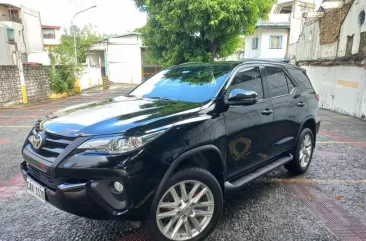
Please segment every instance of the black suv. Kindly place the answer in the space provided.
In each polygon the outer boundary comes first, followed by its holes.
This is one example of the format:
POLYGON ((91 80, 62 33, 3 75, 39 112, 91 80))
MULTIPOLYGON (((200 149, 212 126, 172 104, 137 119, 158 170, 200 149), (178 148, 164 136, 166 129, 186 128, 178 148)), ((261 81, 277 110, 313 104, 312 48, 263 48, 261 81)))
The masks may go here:
POLYGON ((289 64, 265 61, 249 60, 243 62, 201 63, 188 63, 163 70, 135 88, 127 95, 108 100, 70 107, 55 113, 37 124, 28 136, 22 150, 24 161, 21 165, 21 170, 27 183, 28 192, 39 199, 67 212, 86 217, 101 219, 119 218, 144 220, 145 229, 152 240, 201 240, 211 232, 219 221, 223 208, 224 193, 236 190, 255 178, 282 165, 293 173, 302 174, 309 168, 320 124, 318 98, 304 70, 289 64))

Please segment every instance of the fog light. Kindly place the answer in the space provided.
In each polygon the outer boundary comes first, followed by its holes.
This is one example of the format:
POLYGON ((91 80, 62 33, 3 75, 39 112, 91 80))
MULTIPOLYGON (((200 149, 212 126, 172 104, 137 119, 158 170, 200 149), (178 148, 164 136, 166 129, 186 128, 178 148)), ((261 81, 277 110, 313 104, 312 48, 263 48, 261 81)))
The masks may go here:
POLYGON ((117 182, 114 182, 114 187, 117 193, 122 193, 123 189, 123 185, 119 182, 115 181, 117 182))

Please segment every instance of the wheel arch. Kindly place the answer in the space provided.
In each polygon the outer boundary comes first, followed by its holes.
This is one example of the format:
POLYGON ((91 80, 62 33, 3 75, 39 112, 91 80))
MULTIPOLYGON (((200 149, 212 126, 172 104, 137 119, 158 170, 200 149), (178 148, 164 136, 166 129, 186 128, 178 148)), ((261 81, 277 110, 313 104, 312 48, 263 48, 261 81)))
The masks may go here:
POLYGON ((153 199, 152 206, 156 205, 159 200, 158 199, 169 177, 176 171, 189 166, 196 166, 205 168, 209 171, 216 177, 223 191, 224 189, 224 171, 225 169, 224 160, 219 149, 214 145, 206 145, 194 148, 183 153, 176 158, 174 160, 164 175, 157 189, 153 199), (199 158, 206 157, 205 161, 198 162, 199 158))
POLYGON ((309 116, 305 118, 301 124, 301 128, 299 128, 297 135, 296 142, 294 143, 297 143, 301 133, 304 128, 308 128, 313 132, 314 140, 314 146, 315 148, 316 136, 316 126, 315 117, 313 116, 309 116))

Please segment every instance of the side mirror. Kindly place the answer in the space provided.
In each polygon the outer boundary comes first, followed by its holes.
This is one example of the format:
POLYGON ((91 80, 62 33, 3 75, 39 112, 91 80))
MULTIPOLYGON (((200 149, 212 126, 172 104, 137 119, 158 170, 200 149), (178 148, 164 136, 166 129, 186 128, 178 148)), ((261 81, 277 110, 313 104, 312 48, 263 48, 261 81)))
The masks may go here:
POLYGON ((229 97, 226 103, 228 105, 251 105, 255 104, 258 100, 258 95, 256 92, 248 90, 240 89, 235 89, 230 92, 229 97))

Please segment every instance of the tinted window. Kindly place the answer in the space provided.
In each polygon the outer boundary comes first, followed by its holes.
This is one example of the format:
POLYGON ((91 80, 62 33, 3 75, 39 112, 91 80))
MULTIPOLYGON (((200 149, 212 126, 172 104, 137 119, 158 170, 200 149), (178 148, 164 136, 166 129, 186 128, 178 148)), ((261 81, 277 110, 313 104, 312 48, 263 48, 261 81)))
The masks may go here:
POLYGON ((291 93, 292 89, 295 88, 295 87, 290 79, 286 76, 287 83, 288 87, 289 93, 291 93))
POLYGON ((281 68, 277 67, 275 67, 267 66, 266 69, 268 77, 268 84, 270 95, 270 97, 278 96, 288 94, 289 92, 286 78, 284 73, 281 68))
POLYGON ((129 94, 141 98, 163 98, 182 101, 193 102, 203 102, 214 98, 222 85, 224 84, 234 67, 230 65, 222 65, 212 66, 206 65, 208 66, 180 66, 165 70, 160 72, 149 79, 135 89, 129 94))
POLYGON ((299 69, 295 69, 289 68, 291 69, 287 69, 290 74, 295 80, 300 88, 303 89, 313 89, 313 88, 309 79, 304 72, 299 69))
POLYGON ((258 94, 258 99, 263 99, 263 90, 262 79, 261 79, 259 67, 255 67, 251 68, 246 68, 237 73, 227 92, 226 93, 226 97, 227 99, 229 95, 232 89, 242 89, 254 91, 258 94))

